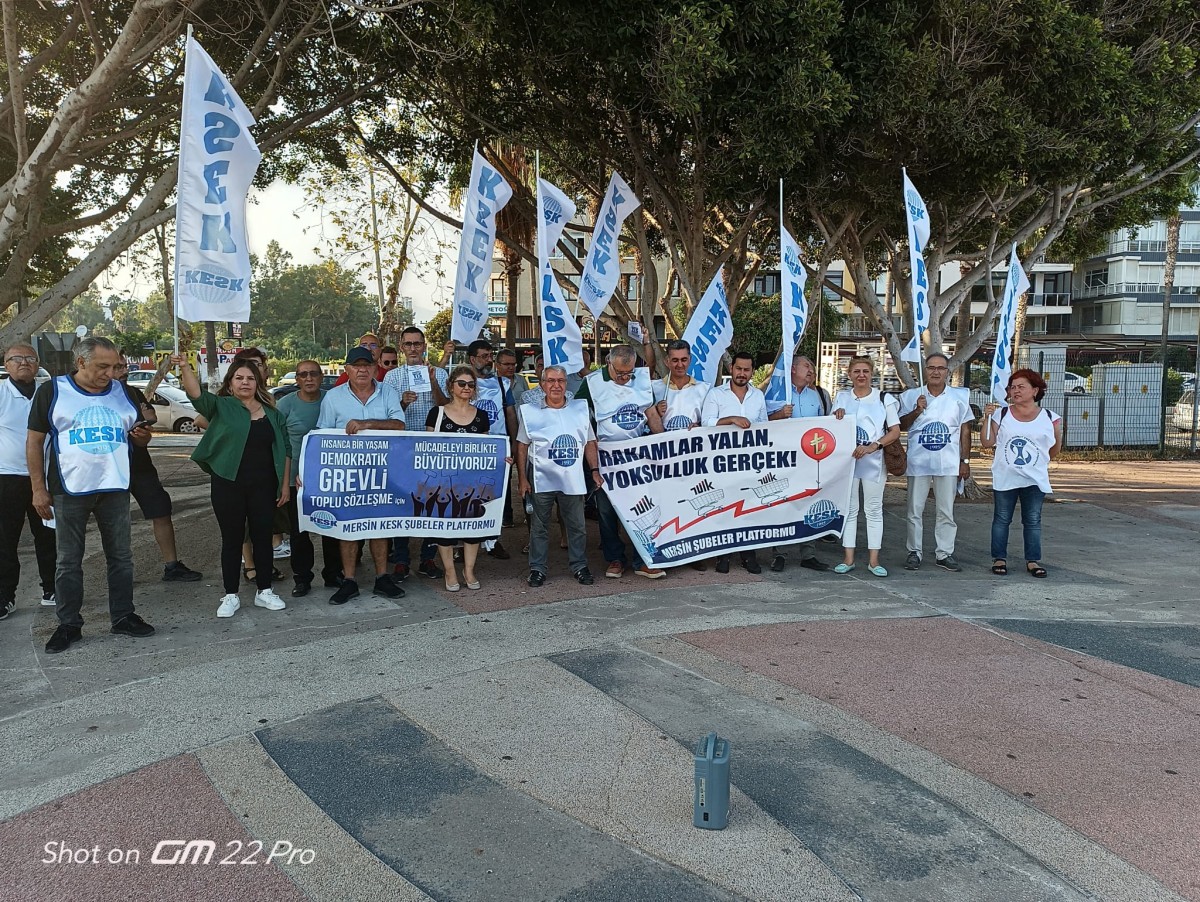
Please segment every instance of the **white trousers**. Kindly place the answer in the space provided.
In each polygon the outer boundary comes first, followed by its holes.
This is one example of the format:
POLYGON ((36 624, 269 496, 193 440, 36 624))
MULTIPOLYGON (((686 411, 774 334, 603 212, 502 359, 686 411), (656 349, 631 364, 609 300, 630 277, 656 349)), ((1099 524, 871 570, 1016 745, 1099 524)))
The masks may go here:
POLYGON ((936 554, 938 560, 954 553, 957 528, 953 511, 959 476, 955 475, 941 476, 922 476, 908 477, 907 527, 907 550, 922 555, 923 545, 923 514, 931 486, 934 493, 936 512, 934 534, 936 554))
POLYGON ((883 533, 883 499, 885 482, 877 482, 854 478, 852 482, 852 489, 850 506, 842 536, 843 548, 856 548, 858 517, 861 508, 865 513, 868 547, 869 551, 881 549, 883 533), (861 506, 859 501, 860 486, 862 498, 861 506))

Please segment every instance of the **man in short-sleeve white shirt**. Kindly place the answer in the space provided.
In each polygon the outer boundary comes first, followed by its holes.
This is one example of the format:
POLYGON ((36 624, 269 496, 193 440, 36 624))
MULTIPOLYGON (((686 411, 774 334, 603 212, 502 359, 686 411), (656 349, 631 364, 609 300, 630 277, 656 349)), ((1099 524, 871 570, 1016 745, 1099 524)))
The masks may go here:
POLYGON ((961 571, 961 567, 953 556, 957 530, 953 513, 958 481, 970 476, 971 424, 974 420, 967 389, 948 387, 949 361, 943 354, 933 353, 925 361, 926 386, 905 391, 900 398, 900 426, 908 431, 907 470, 908 494, 907 513, 908 525, 906 570, 919 570, 923 555, 923 511, 932 486, 936 503, 935 540, 935 560, 938 567, 953 572, 961 571))

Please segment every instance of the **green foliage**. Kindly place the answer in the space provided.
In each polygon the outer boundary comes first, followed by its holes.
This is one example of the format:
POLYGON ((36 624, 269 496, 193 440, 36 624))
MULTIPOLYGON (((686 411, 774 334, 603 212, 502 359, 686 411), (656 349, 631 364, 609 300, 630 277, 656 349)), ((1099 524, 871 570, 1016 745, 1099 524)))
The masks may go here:
POLYGON ((152 343, 155 349, 165 349, 173 347, 173 333, 154 329, 137 331, 114 331, 108 336, 126 356, 131 358, 151 355, 152 351, 144 346, 152 343))
MULTIPOLYGON (((423 328, 425 334, 427 346, 427 357, 432 362, 436 359, 440 360, 443 345, 449 340, 452 324, 453 310, 448 306, 440 309, 428 322, 423 328)), ((441 361, 439 365, 445 365, 445 361, 441 361)))
MULTIPOLYGON (((765 296, 749 293, 740 299, 732 314, 736 344, 730 351, 745 351, 754 355, 756 363, 773 362, 779 352, 782 340, 780 295, 765 296)), ((818 320, 816 309, 811 307, 808 323, 797 351, 816 360, 818 342, 835 340, 841 328, 844 317, 827 298, 823 298, 820 318, 820 335, 817 334, 818 320)))

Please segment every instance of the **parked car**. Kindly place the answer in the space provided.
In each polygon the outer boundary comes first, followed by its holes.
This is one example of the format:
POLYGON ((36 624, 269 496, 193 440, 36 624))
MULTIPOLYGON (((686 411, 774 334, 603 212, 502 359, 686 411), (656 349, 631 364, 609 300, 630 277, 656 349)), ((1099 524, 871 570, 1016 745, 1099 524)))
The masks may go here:
POLYGON ((180 433, 197 433, 201 431, 195 422, 197 412, 185 392, 180 389, 165 384, 160 386, 148 400, 154 408, 158 418, 156 428, 165 429, 180 433))
MULTIPOLYGON (((128 373, 127 382, 130 386, 145 390, 156 374, 156 370, 135 370, 128 373)), ((180 384, 178 378, 172 374, 167 373, 163 380, 163 384, 178 388, 180 384)))
MULTIPOLYGON (((277 400, 298 390, 299 386, 293 383, 289 385, 280 385, 270 389, 271 393, 277 400)), ((337 374, 323 374, 321 381, 321 390, 327 390, 332 388, 339 377, 337 374)))
MULTIPOLYGON (((39 367, 35 376, 35 384, 39 386, 52 378, 49 372, 43 367, 39 367)), ((10 378, 6 370, 0 370, 0 380, 10 378)))
POLYGON ((280 378, 277 384, 277 387, 284 387, 292 385, 296 385, 296 371, 290 371, 280 378))
POLYGON ((1172 419, 1172 425, 1178 430, 1186 432, 1197 431, 1197 424, 1194 418, 1195 408, 1195 388, 1184 392, 1176 403, 1172 419))
POLYGON ((1070 372, 1064 372, 1064 387, 1066 392, 1075 393, 1085 393, 1088 391, 1087 378, 1070 372))

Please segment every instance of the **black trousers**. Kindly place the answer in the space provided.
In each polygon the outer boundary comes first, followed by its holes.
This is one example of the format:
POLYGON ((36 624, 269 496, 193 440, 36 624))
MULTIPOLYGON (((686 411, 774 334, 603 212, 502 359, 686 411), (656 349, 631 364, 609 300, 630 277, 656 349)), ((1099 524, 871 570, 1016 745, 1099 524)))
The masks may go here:
MULTIPOLYGON (((296 490, 293 486, 287 507, 290 527, 291 567, 295 581, 312 583, 314 579, 315 551, 311 533, 300 531, 296 490)), ((321 571, 322 578, 326 581, 336 581, 341 575, 340 541, 327 536, 321 536, 322 555, 323 563, 321 571)))
POLYGON ((20 567, 18 553, 19 542, 24 525, 27 520, 33 539, 40 581, 44 593, 54 593, 56 564, 56 539, 54 530, 45 526, 33 507, 31 482, 29 476, 13 475, 0 475, 0 604, 14 600, 20 577, 20 567))
POLYGON ((269 471, 254 478, 241 479, 235 482, 213 475, 211 485, 211 501, 221 534, 221 569, 225 594, 237 594, 241 577, 242 543, 248 532, 253 554, 257 589, 262 590, 271 588, 273 565, 272 532, 277 499, 275 472, 269 471))

